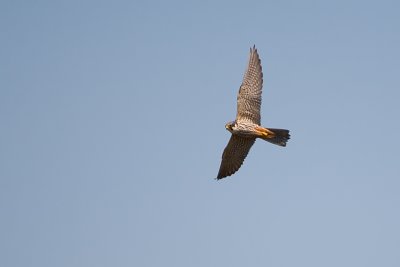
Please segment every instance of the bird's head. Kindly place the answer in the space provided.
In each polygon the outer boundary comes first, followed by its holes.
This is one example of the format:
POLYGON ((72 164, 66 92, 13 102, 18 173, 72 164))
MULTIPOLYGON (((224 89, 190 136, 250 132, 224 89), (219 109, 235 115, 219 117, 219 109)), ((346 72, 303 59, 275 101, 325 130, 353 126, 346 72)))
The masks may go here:
POLYGON ((235 121, 231 121, 233 122, 228 122, 225 126, 226 130, 228 130, 230 132, 234 131, 233 130, 233 126, 235 125, 235 121))

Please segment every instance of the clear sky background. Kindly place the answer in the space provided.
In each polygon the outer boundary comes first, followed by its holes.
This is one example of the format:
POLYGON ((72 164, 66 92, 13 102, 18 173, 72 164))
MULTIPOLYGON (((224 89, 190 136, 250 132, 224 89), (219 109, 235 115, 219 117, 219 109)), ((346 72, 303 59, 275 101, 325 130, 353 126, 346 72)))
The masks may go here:
POLYGON ((21 1, 1 1, 0 10, 0 265, 5 267, 128 266, 272 266, 287 267, 400 266, 400 143, 398 135, 400 131, 400 6, 399 1, 21 1), (236 96, 247 64, 249 49, 254 43, 259 50, 264 71, 262 121, 265 126, 291 129, 292 138, 285 149, 258 140, 239 172, 224 180, 216 181, 221 155, 230 135, 224 128, 225 123, 234 119, 236 112, 236 96))

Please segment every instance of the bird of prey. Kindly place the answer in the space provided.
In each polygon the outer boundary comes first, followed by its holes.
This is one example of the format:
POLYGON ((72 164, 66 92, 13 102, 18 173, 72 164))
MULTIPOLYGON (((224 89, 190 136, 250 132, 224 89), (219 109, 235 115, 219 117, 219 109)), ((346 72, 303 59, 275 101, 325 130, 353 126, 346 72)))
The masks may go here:
POLYGON ((261 126, 261 118, 260 114, 262 87, 263 83, 263 76, 261 62, 256 48, 253 46, 250 50, 250 54, 248 66, 238 93, 237 100, 237 113, 235 121, 227 123, 224 127, 231 133, 231 137, 222 155, 222 160, 218 174, 217 179, 222 179, 235 173, 240 168, 252 146, 258 137, 273 144, 285 147, 286 143, 290 138, 289 130, 283 129, 265 128, 261 126))

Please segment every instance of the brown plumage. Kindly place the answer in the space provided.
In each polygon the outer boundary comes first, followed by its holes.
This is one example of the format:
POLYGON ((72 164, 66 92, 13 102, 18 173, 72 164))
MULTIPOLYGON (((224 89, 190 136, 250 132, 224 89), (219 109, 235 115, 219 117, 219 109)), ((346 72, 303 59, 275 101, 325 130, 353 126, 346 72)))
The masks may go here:
POLYGON ((240 87, 237 99, 237 111, 236 120, 225 125, 226 129, 232 133, 232 135, 223 153, 220 168, 217 177, 219 179, 232 175, 240 168, 256 139, 259 138, 280 146, 286 146, 286 143, 290 138, 289 130, 281 129, 265 128, 261 126, 261 117, 260 112, 262 95, 263 76, 261 63, 256 47, 250 48, 250 56, 248 66, 244 76, 243 81, 240 87))

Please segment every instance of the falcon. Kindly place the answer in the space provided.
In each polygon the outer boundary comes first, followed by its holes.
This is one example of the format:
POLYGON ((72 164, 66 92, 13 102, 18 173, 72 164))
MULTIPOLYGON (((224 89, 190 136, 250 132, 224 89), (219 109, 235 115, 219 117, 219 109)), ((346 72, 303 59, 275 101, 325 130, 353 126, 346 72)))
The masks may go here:
POLYGON ((248 66, 238 93, 237 100, 237 113, 235 121, 229 122, 224 127, 231 133, 231 137, 222 155, 222 160, 218 174, 216 179, 221 179, 231 175, 238 171, 244 161, 252 146, 258 138, 279 146, 285 147, 287 142, 290 138, 289 130, 283 129, 267 128, 261 127, 261 118, 260 114, 262 89, 263 83, 263 76, 260 58, 254 45, 250 50, 250 54, 248 66))

